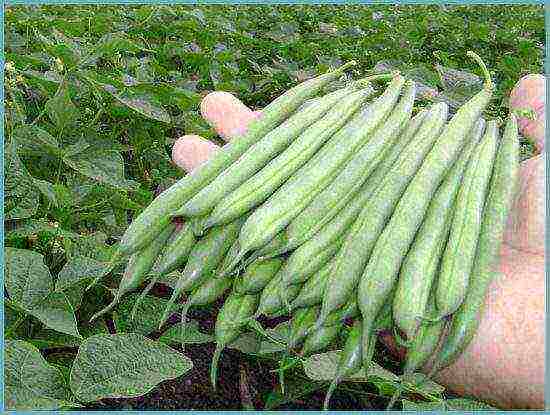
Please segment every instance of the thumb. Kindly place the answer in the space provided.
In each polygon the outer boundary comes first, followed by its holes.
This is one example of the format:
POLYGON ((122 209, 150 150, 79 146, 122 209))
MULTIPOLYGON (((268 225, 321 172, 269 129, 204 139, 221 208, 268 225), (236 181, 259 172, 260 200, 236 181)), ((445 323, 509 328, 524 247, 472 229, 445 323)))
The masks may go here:
POLYGON ((172 158, 175 164, 187 172, 190 173, 209 158, 214 152, 219 150, 221 148, 212 142, 197 135, 186 135, 179 138, 175 143, 172 150, 172 158))

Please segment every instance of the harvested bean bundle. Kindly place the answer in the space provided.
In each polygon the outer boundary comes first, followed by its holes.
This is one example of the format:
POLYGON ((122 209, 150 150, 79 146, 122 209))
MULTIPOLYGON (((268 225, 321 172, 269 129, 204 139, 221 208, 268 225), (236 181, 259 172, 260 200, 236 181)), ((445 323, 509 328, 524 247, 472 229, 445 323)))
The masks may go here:
POLYGON ((376 75, 359 80, 324 95, 323 90, 353 63, 295 86, 266 107, 245 133, 217 152, 211 160, 158 196, 132 223, 121 240, 120 252, 130 259, 113 302, 95 316, 111 310, 124 294, 152 278, 140 297, 140 302, 159 279, 172 272, 178 278, 160 324, 165 322, 176 301, 183 321, 190 307, 208 305, 230 293, 218 313, 215 326, 216 348, 210 376, 215 384, 218 361, 223 349, 240 335, 251 322, 259 329, 257 318, 289 317, 286 351, 303 357, 337 346, 340 337, 347 333, 340 363, 326 397, 325 409, 338 383, 371 363, 379 327, 393 328, 397 341, 408 349, 404 377, 431 364, 435 371, 452 363, 467 346, 476 333, 487 287, 494 274, 504 227, 515 193, 519 167, 517 122, 512 114, 506 123, 501 139, 498 121, 481 118, 494 90, 487 68, 476 54, 469 53, 479 64, 485 76, 484 87, 449 118, 447 105, 438 102, 425 108, 415 108, 416 84, 399 73, 376 75), (386 84, 375 89, 375 82, 386 84))

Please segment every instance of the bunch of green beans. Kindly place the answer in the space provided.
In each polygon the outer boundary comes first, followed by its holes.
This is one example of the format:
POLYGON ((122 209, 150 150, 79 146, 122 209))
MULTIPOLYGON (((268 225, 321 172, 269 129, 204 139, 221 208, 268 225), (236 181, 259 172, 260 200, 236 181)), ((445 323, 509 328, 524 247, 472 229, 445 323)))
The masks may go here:
POLYGON ((295 86, 267 106, 241 137, 237 137, 206 163, 157 197, 132 223, 121 239, 119 257, 130 258, 114 301, 93 318, 112 309, 124 294, 151 279, 140 300, 163 275, 176 272, 179 277, 159 326, 164 325, 175 302, 180 302, 182 320, 190 307, 206 306, 225 296, 225 301, 217 316, 215 335, 217 345, 210 376, 215 385, 218 361, 225 346, 235 340, 255 318, 288 316, 290 323, 285 352, 305 356, 343 345, 339 367, 326 399, 325 408, 337 384, 372 361, 380 321, 391 321, 396 341, 407 348, 405 376, 429 366, 438 370, 454 362, 475 335, 487 287, 495 273, 505 223, 517 188, 519 159, 518 124, 511 114, 500 135, 500 121, 481 118, 495 90, 486 66, 476 54, 469 52, 484 72, 485 82, 481 90, 449 117, 447 105, 439 102, 422 109, 416 105, 416 84, 397 72, 380 74, 354 81, 340 89, 325 94, 326 87, 341 76, 354 62, 295 86))

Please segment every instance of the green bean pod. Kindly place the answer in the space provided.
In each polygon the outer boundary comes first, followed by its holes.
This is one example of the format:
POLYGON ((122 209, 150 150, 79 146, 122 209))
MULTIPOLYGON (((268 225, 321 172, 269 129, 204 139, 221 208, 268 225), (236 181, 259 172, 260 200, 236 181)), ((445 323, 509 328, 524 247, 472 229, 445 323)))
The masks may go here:
POLYGON ((324 326, 308 334, 305 339, 302 347, 301 354, 303 356, 308 356, 315 353, 319 352, 325 349, 331 345, 337 338, 339 334, 343 328, 342 324, 334 324, 336 325, 324 326))
POLYGON ((472 278, 465 298, 462 304, 452 317, 450 328, 436 361, 440 368, 450 365, 467 347, 475 335, 483 313, 487 289, 495 274, 501 246, 507 219, 517 191, 519 175, 519 145, 517 121, 514 115, 509 115, 495 161, 487 199, 484 207, 482 225, 472 272, 472 278))
POLYGON ((314 97, 329 83, 337 79, 351 66, 356 64, 352 61, 335 70, 304 82, 292 88, 276 99, 263 109, 261 116, 252 121, 243 135, 234 138, 206 162, 190 174, 181 179, 154 199, 148 207, 135 218, 122 237, 119 246, 119 251, 126 255, 130 255, 140 250, 152 242, 170 222, 170 214, 181 206, 208 184, 235 161, 254 144, 282 122, 308 99, 314 97))
POLYGON ((252 294, 261 292, 265 287, 275 276, 283 265, 284 261, 282 258, 271 258, 273 259, 261 260, 257 260, 253 262, 246 268, 244 273, 236 278, 234 286, 234 291, 241 294, 252 294))
POLYGON ((341 353, 336 374, 330 385, 325 397, 324 406, 324 410, 328 410, 328 409, 332 395, 340 381, 344 378, 353 374, 361 369, 362 363, 362 324, 361 320, 357 320, 354 324, 348 336, 343 350, 341 353))
POLYGON ((289 224, 292 219, 321 191, 329 184, 341 167, 371 136, 376 127, 386 118, 394 106, 405 80, 398 74, 383 94, 336 133, 331 138, 320 150, 291 177, 265 202, 254 211, 243 226, 239 238, 240 252, 235 262, 240 261, 247 253, 264 245, 289 224))
MULTIPOLYGON (((421 110, 410 120, 401 138, 397 141, 377 168, 358 192, 339 212, 339 213, 317 232, 306 235, 299 239, 294 238, 291 242, 285 230, 281 231, 273 240, 261 249, 261 255, 269 257, 276 256, 295 249, 292 255, 299 256, 299 251, 304 251, 304 258, 315 258, 319 252, 334 244, 337 239, 341 238, 357 216, 370 196, 378 186, 388 171, 394 164, 401 152, 416 133, 428 110, 421 110)), ((319 269, 309 270, 310 274, 319 269)))
MULTIPOLYGON (((296 144, 305 131, 311 130, 307 127, 316 126, 326 113, 338 105, 340 101, 350 103, 347 95, 365 96, 364 92, 353 92, 356 86, 350 86, 325 95, 318 103, 294 114, 280 125, 266 134, 263 138, 249 148, 243 155, 192 198, 173 215, 186 217, 193 216, 200 216, 209 214, 224 197, 239 187, 280 153, 296 144)), ((223 211, 216 208, 215 212, 226 212, 221 220, 212 220, 214 216, 210 215, 208 226, 226 223, 231 221, 245 213, 248 209, 235 210, 235 214, 230 214, 229 207, 222 202, 223 211)), ((321 138, 319 145, 323 143, 321 138)))
MULTIPOLYGON (((282 184, 290 177, 319 150, 327 140, 337 132, 359 108, 373 92, 372 87, 337 97, 322 107, 332 109, 316 122, 310 125, 306 125, 299 136, 283 151, 277 157, 270 156, 266 160, 272 159, 255 174, 244 178, 246 179, 240 187, 228 188, 227 196, 220 201, 209 216, 206 226, 211 226, 226 223, 264 202, 282 184)), ((256 151, 250 156, 257 160, 262 151, 256 151)), ((244 173, 240 170, 236 170, 236 175, 240 176, 244 173)), ((313 106, 309 111, 314 111, 318 108, 313 106)))
MULTIPOLYGON (((186 300, 185 304, 182 306, 181 317, 181 321, 184 322, 186 318, 189 308, 193 306, 202 306, 214 303, 217 300, 223 296, 226 291, 230 289, 233 282, 233 278, 212 278, 207 280, 192 291, 186 300)), ((165 320, 160 320, 159 329, 164 324, 165 320)))
POLYGON ((486 198, 494 160, 498 144, 498 123, 494 120, 488 122, 485 134, 475 151, 475 156, 471 160, 465 173, 463 183, 458 194, 449 236, 442 259, 440 274, 438 278, 436 297, 437 307, 441 316, 446 316, 455 312, 462 302, 466 294, 474 259, 481 226, 483 206, 486 198))
POLYGON ((297 309, 293 314, 290 325, 288 340, 288 349, 295 349, 306 337, 309 330, 315 323, 318 317, 319 310, 319 306, 311 306, 297 309))
MULTIPOLYGON (((437 347, 439 343, 445 327, 446 321, 444 318, 436 321, 425 320, 421 323, 417 332, 416 332, 411 345, 407 352, 404 367, 404 377, 417 371, 423 368, 426 364, 434 355, 437 351, 437 347)), ((426 308, 430 317, 434 317, 436 313, 435 298, 433 294, 429 300, 426 308)))
POLYGON ((337 253, 343 241, 343 237, 335 240, 332 244, 324 244, 325 246, 320 247, 319 244, 305 244, 290 255, 281 270, 281 276, 283 287, 301 283, 306 281, 315 273, 322 269, 337 253))
POLYGON ((311 276, 303 285, 296 298, 292 301, 291 306, 292 310, 302 307, 307 307, 317 305, 321 303, 325 289, 326 284, 331 268, 331 264, 329 261, 323 268, 311 276))
POLYGON ((433 281, 436 276, 442 254, 446 244, 453 216, 455 200, 461 185, 464 172, 476 146, 483 134, 485 123, 483 119, 479 119, 470 134, 470 140, 442 183, 437 190, 429 205, 426 215, 402 264, 397 284, 393 305, 393 318, 395 323, 408 339, 414 338, 426 306, 433 281))
MULTIPOLYGON (((358 298, 363 320, 363 345, 365 349, 368 347, 374 319, 390 292, 394 287, 401 264, 420 226, 433 195, 463 149, 471 130, 491 99, 494 88, 486 68, 477 55, 470 52, 483 68, 486 78, 484 88, 461 107, 445 127, 436 144, 427 156, 398 203, 391 218, 378 239, 359 283, 358 298)), ((370 362, 365 360, 364 366, 368 367, 370 362)))
POLYGON ((175 224, 170 223, 157 237, 154 241, 143 250, 132 255, 130 258, 121 280, 116 294, 112 302, 106 307, 92 316, 91 321, 104 314, 112 310, 119 302, 123 295, 139 287, 144 281, 151 270, 159 254, 164 247, 169 238, 175 229, 175 224))
POLYGON ((304 241, 308 240, 335 216, 357 193, 372 173, 378 169, 380 164, 388 155, 410 120, 415 96, 415 86, 412 82, 404 92, 402 99, 388 118, 373 135, 367 144, 344 165, 342 169, 330 184, 315 197, 312 202, 293 219, 285 230, 291 246, 300 244, 304 241))
POLYGON ((189 224, 185 223, 182 228, 174 232, 169 240, 165 249, 157 264, 157 272, 162 275, 170 273, 180 267, 184 265, 187 260, 188 256, 196 242, 196 240, 189 224))
POLYGON ((349 297, 354 291, 361 278, 362 273, 372 251, 378 239, 399 200, 431 149, 445 123, 447 115, 447 106, 442 103, 433 105, 424 119, 417 133, 400 155, 393 168, 389 170, 378 188, 361 211, 352 227, 335 259, 331 275, 327 283, 322 309, 318 325, 324 324, 324 319, 327 315, 347 302, 349 297))
POLYGON ((223 260, 225 255, 237 238, 244 218, 240 218, 230 224, 210 229, 206 235, 197 242, 191 251, 186 265, 166 306, 162 320, 166 319, 172 306, 182 292, 194 289, 211 277, 223 260))
POLYGON ((214 390, 216 387, 217 369, 220 356, 225 346, 236 340, 241 333, 247 322, 254 314, 256 310, 258 302, 258 295, 239 295, 233 292, 226 300, 224 304, 218 313, 215 325, 215 329, 216 347, 212 361, 210 374, 212 383, 214 390))
MULTIPOLYGON (((275 316, 284 309, 283 297, 281 292, 282 284, 281 276, 279 272, 266 286, 261 293, 256 316, 264 315, 270 317, 275 316)), ((296 284, 288 287, 286 294, 289 301, 292 301, 298 294, 301 288, 301 284, 296 284)))

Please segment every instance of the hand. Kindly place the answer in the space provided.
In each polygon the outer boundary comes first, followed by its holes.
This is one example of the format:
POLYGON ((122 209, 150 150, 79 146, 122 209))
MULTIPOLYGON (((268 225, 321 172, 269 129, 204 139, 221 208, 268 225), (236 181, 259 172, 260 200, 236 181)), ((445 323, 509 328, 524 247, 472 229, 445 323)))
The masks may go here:
MULTIPOLYGON (((456 363, 439 374, 438 380, 459 394, 474 396, 505 408, 543 408, 544 362, 544 209, 545 192, 544 181, 544 158, 540 155, 522 163, 519 196, 511 214, 501 254, 500 268, 503 276, 492 283, 487 295, 485 312, 478 333, 466 351, 456 363)), ((222 92, 213 92, 205 97, 201 105, 201 114, 226 142, 243 133, 251 120, 258 116, 259 112, 252 111, 230 94, 222 92)), ((209 155, 218 150, 218 146, 195 135, 190 135, 179 138, 173 148, 173 161, 188 173, 208 159, 209 155)), ((522 128, 534 128, 528 123, 523 123, 522 128)), ((544 143, 539 135, 539 144, 544 143)))

